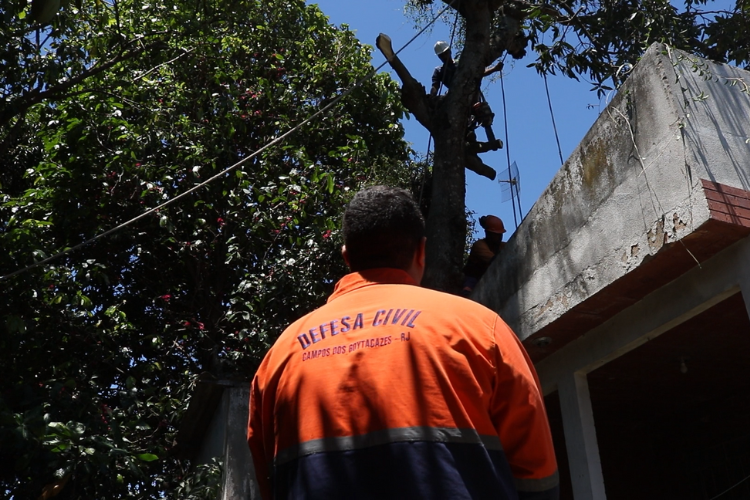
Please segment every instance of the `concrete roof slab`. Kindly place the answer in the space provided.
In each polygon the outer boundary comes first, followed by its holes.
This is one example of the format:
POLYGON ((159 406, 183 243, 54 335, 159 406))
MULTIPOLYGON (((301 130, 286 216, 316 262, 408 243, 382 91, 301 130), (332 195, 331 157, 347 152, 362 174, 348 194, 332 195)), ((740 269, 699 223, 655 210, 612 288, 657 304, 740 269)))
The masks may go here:
MULTIPOLYGON (((522 340, 545 336, 556 337, 557 348, 605 320, 750 232, 750 145, 745 142, 750 136, 750 73, 704 60, 655 44, 648 51, 534 206, 476 288, 472 298, 499 312, 522 340)), ((551 351, 549 346, 540 349, 540 357, 551 351)))

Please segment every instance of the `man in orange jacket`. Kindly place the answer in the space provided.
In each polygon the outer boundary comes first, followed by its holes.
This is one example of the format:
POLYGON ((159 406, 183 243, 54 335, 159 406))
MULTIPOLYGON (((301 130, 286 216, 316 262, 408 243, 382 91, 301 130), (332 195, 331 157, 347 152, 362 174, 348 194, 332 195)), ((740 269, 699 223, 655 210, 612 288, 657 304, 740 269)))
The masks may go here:
POLYGON ((502 240, 503 235, 506 231, 503 223, 501 219, 493 215, 479 217, 480 226, 485 229, 485 238, 479 239, 472 245, 467 262, 463 270, 465 276, 463 285, 462 296, 468 297, 479 280, 487 270, 495 257, 502 249, 505 244, 502 240))
POLYGON ((557 499, 558 474, 550 432, 536 373, 518 339, 497 314, 470 300, 419 287, 424 269, 424 222, 415 201, 403 190, 378 186, 357 193, 344 214, 342 253, 352 272, 340 280, 326 305, 296 321, 278 339, 261 364, 252 383, 248 438, 263 498, 366 499, 557 499))

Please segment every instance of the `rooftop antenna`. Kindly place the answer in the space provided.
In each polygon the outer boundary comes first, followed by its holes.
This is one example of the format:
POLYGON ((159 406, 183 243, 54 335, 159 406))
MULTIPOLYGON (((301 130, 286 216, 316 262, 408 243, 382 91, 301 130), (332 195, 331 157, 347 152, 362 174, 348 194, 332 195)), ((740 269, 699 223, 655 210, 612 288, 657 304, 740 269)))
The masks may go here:
MULTIPOLYGON (((501 185, 501 202, 506 202, 511 200, 513 203, 514 216, 516 212, 516 206, 518 209, 518 213, 521 214, 520 193, 520 176, 516 162, 514 160, 509 168, 501 172, 498 176, 498 181, 501 185)), ((518 224, 516 222, 516 229, 518 224)))

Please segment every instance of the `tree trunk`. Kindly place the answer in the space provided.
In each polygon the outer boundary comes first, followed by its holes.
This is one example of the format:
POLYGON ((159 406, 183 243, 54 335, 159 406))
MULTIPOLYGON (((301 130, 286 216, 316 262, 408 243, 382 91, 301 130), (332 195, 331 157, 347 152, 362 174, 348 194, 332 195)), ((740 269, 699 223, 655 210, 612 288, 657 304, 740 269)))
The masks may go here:
POLYGON ((432 132, 435 144, 433 173, 432 200, 427 220, 426 270, 422 285, 435 289, 455 293, 461 289, 464 246, 466 237, 465 198, 465 169, 466 162, 465 139, 471 101, 480 84, 486 62, 489 45, 491 12, 488 3, 482 0, 466 1, 462 2, 461 12, 466 18, 466 39, 457 70, 445 99, 440 101, 434 114, 432 132))
MULTIPOLYGON (((428 99, 423 86, 413 78, 392 50, 390 38, 381 34, 376 41, 376 45, 386 57, 402 81, 402 101, 422 125, 428 129, 433 136, 435 145, 431 202, 427 220, 426 269, 422 285, 435 289, 455 293, 461 290, 464 247, 466 239, 465 198, 465 168, 467 164, 466 138, 470 109, 474 103, 486 65, 494 60, 496 49, 491 51, 490 25, 493 13, 499 6, 498 0, 463 0, 457 5, 466 22, 464 48, 450 88, 444 98, 428 99)), ((472 158, 474 170, 483 165, 479 158, 472 158)), ((494 179, 493 169, 478 169, 488 171, 484 175, 494 179)), ((476 157, 475 149, 471 154, 476 157)))
POLYGON ((460 290, 462 278, 461 272, 463 261, 463 245, 455 242, 464 242, 466 236, 465 201, 465 181, 463 133, 452 128, 446 128, 435 132, 434 137, 435 144, 431 203, 427 220, 426 268, 422 285, 435 289, 450 292, 460 290))

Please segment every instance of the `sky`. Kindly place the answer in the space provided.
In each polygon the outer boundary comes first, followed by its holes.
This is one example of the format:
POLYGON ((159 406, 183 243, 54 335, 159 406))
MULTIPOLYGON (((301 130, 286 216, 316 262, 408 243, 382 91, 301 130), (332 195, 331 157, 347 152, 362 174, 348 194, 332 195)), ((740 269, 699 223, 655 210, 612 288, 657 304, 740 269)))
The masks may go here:
MULTIPOLYGON (((548 76, 550 98, 548 102, 543 78, 532 68, 525 67, 532 61, 528 57, 519 61, 507 60, 503 71, 508 127, 508 140, 504 124, 503 102, 500 81, 483 83, 483 92, 495 115, 493 131, 507 145, 501 150, 480 155, 484 162, 500 173, 509 169, 506 150, 510 150, 510 162, 516 162, 520 176, 520 203, 522 214, 516 213, 515 220, 519 223, 545 189, 561 166, 561 162, 549 107, 551 102, 563 159, 567 159, 597 118, 612 94, 600 99, 589 83, 556 76, 548 76)), ((309 0, 308 3, 316 3, 333 25, 347 24, 361 42, 374 46, 377 35, 382 32, 390 36, 395 51, 406 44, 418 31, 413 20, 404 13, 405 0, 309 0)), ((503 200, 503 185, 467 170, 467 206, 474 214, 475 221, 480 215, 493 214, 502 218, 510 236, 515 229, 513 203, 503 200)), ((429 89, 433 69, 441 63, 433 52, 433 44, 439 40, 451 41, 452 16, 449 25, 438 22, 408 46, 399 56, 414 77, 429 89)), ((414 150, 423 153, 427 150, 429 134, 415 119, 404 120, 405 136, 414 150)), ((374 48, 372 64, 377 67, 386 59, 374 48)), ((399 82, 397 75, 386 65, 382 69, 399 82)), ((480 128, 477 133, 479 139, 484 140, 484 131, 480 128)))

